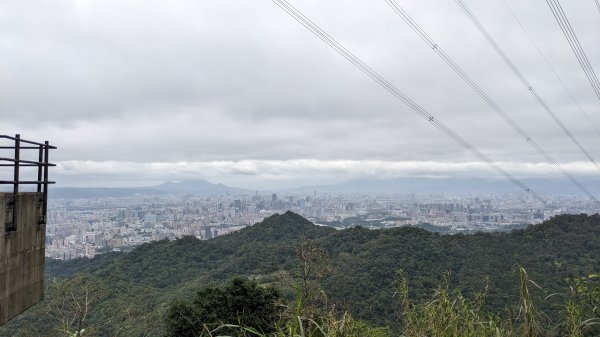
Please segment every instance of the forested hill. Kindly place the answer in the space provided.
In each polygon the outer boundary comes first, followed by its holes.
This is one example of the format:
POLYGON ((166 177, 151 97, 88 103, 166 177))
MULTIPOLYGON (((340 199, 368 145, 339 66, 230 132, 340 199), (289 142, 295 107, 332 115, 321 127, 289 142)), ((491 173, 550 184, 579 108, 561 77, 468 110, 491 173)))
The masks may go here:
POLYGON ((282 215, 276 214, 265 219, 261 222, 230 234, 206 241, 199 240, 193 237, 186 237, 173 241, 164 240, 148 243, 140 246, 128 253, 112 253, 105 257, 100 255, 92 259, 81 259, 69 261, 49 260, 46 267, 48 276, 57 277, 67 277, 78 271, 90 272, 107 277, 118 277, 125 280, 160 288, 169 288, 186 281, 200 277, 215 281, 225 280, 235 275, 258 275, 270 273, 279 269, 294 266, 295 248, 302 239, 320 241, 337 232, 334 228, 317 226, 295 213, 288 212, 282 215))
MULTIPOLYGON (((207 241, 187 237, 174 241, 162 241, 145 244, 128 253, 101 255, 91 260, 47 261, 47 273, 48 277, 70 277, 76 272, 86 272, 113 285, 116 295, 107 298, 100 308, 113 308, 129 301, 140 301, 147 312, 155 312, 174 299, 192 293, 199 285, 226 280, 236 275, 254 276, 259 282, 277 284, 277 272, 297 268, 296 247, 305 240, 310 240, 328 253, 333 272, 322 281, 330 302, 348 310, 357 317, 378 325, 393 325, 397 320, 395 293, 398 279, 397 270, 402 269, 407 273, 411 295, 415 299, 429 297, 447 274, 451 287, 459 287, 467 295, 483 288, 487 276, 489 279, 488 308, 499 312, 516 304, 519 289, 517 267, 524 266, 531 278, 545 290, 537 293, 541 298, 554 291, 565 292, 565 278, 591 274, 600 270, 600 215, 561 215, 538 225, 507 233, 482 233, 471 235, 441 235, 410 227, 374 230, 358 227, 342 230, 316 226, 295 213, 288 212, 280 215, 274 215, 257 224, 231 234, 207 241)), ((34 311, 17 322, 22 323, 38 320, 34 311)), ((552 313, 551 302, 545 302, 552 313)), ((135 329, 135 321, 128 325, 135 329)))
POLYGON ((54 277, 65 277, 79 271, 91 272, 106 276, 118 276, 127 280, 139 282, 158 287, 171 287, 183 281, 205 275, 212 280, 221 280, 236 275, 249 274, 259 275, 294 266, 294 248, 304 239, 312 240, 327 251, 338 271, 356 272, 355 268, 365 268, 380 271, 374 274, 392 274, 395 269, 402 268, 411 276, 425 275, 429 269, 435 276, 450 271, 452 279, 461 280, 469 279, 466 274, 494 276, 499 273, 510 272, 517 263, 529 268, 532 275, 538 272, 558 272, 562 275, 571 276, 596 270, 600 251, 600 215, 561 215, 538 225, 507 233, 482 233, 471 235, 441 235, 410 227, 374 230, 357 227, 338 231, 328 227, 317 226, 292 211, 281 215, 276 214, 242 230, 204 242, 189 236, 175 241, 161 241, 145 244, 128 253, 111 253, 94 258, 68 261, 49 260, 47 264, 47 275, 54 277))

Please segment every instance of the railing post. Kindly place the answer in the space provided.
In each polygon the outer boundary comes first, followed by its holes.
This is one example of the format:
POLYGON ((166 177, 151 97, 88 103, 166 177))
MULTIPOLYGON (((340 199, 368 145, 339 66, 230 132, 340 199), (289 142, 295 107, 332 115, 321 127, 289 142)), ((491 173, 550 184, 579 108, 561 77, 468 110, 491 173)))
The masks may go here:
POLYGON ((15 137, 14 160, 15 158, 14 167, 13 191, 15 198, 18 193, 19 179, 20 157, 20 134, 16 134, 15 137))
POLYGON ((12 227, 8 229, 11 231, 15 231, 17 226, 18 195, 19 191, 19 180, 20 158, 20 134, 15 134, 15 151, 14 155, 15 163, 14 161, 13 197, 12 227))
POLYGON ((46 224, 47 211, 48 199, 48 181, 49 159, 49 142, 45 140, 44 147, 44 168, 43 187, 44 185, 43 192, 43 224, 46 224))
POLYGON ((42 192, 42 169, 43 169, 42 165, 44 153, 44 148, 41 144, 39 147, 38 165, 37 167, 38 169, 37 182, 37 192, 40 193, 42 192))

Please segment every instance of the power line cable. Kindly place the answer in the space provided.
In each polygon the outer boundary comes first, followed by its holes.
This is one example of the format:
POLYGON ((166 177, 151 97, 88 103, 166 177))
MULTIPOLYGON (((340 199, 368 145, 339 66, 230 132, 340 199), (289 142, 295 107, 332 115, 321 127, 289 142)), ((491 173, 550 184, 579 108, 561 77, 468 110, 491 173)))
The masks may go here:
POLYGON ((600 166, 594 159, 577 140, 572 133, 556 115, 549 106, 539 95, 535 89, 505 53, 494 39, 475 16, 463 0, 454 0, 460 6, 463 11, 480 32, 481 32, 489 43, 500 56, 525 87, 544 109, 548 114, 559 126, 562 130, 589 160, 600 170, 600 166))
POLYGON ((571 48, 575 55, 599 100, 600 100, 600 82, 597 77, 594 70, 589 61, 564 11, 558 0, 546 0, 547 3, 552 13, 560 27, 571 48))
POLYGON ((477 83, 472 80, 430 37, 408 14, 395 0, 385 0, 396 13, 409 25, 411 29, 417 33, 419 37, 429 45, 444 61, 448 65, 500 116, 527 142, 533 146, 545 159, 555 165, 563 175, 571 181, 578 189, 584 193, 591 199, 598 202, 595 196, 593 195, 582 185, 559 165, 557 161, 547 152, 514 121, 505 113, 503 109, 482 90, 477 83))
MULTIPOLYGON (((541 49, 536 43, 528 31, 519 19, 507 1, 508 0, 502 0, 502 1, 509 11, 514 19, 520 27, 522 31, 529 41, 532 44, 544 61, 545 63, 554 75, 561 84, 571 99, 576 105, 580 111, 588 121, 597 134, 600 136, 600 129, 582 107, 578 101, 575 96, 566 84, 552 65, 541 49)), ((600 4, 598 1, 600 0, 595 1, 600 4)))
POLYGON ((339 54, 395 97, 405 104, 422 117, 456 142, 465 149, 468 150, 481 160, 485 162, 507 179, 545 205, 545 200, 523 183, 482 153, 474 146, 469 143, 411 99, 387 80, 348 50, 336 40, 324 31, 301 12, 285 0, 270 0, 283 10, 295 20, 302 25, 339 54))

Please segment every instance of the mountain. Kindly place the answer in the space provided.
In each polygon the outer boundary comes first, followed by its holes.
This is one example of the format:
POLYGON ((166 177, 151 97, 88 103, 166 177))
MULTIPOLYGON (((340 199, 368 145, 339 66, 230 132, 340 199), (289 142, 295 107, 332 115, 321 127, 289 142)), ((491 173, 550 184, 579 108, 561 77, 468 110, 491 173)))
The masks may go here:
POLYGON ((171 182, 166 182, 156 186, 133 188, 127 188, 109 187, 111 188, 85 187, 81 188, 77 187, 50 187, 49 192, 50 198, 65 198, 69 199, 86 198, 126 197, 142 194, 149 195, 159 195, 171 193, 203 194, 244 193, 251 193, 246 190, 227 186, 220 183, 215 184, 204 180, 190 180, 177 183, 171 182))
MULTIPOLYGON (((565 279, 600 272, 600 215, 560 215, 541 224, 508 233, 480 233, 472 235, 441 235, 410 227, 374 230, 358 227, 340 230, 315 225, 293 212, 274 215, 240 231, 205 241, 190 237, 172 241, 158 241, 142 245, 128 253, 111 253, 94 258, 69 261, 47 261, 47 275, 50 279, 74 276, 76 272, 88 273, 98 280, 110 285, 111 295, 98 304, 89 322, 109 322, 116 309, 129 313, 122 325, 105 325, 102 335, 110 335, 113 330, 123 328, 122 335, 142 335, 149 321, 160 321, 165 307, 175 299, 189 297, 202 285, 213 282, 222 282, 236 275, 253 277, 266 284, 279 284, 279 275, 292 273, 300 266, 295 254, 299 243, 309 240, 326 251, 334 271, 321 282, 329 303, 375 325, 397 326, 397 299, 394 295, 398 284, 398 269, 404 270, 408 276, 410 295, 416 301, 430 296, 445 278, 452 288, 458 287, 466 297, 484 288, 488 277, 487 309, 500 314, 505 307, 514 309, 519 297, 518 268, 523 265, 530 277, 544 290, 532 289, 533 295, 543 299, 550 293, 567 293, 565 279), (136 315, 126 310, 131 303, 135 303, 136 315)), ((39 331, 48 331, 52 324, 41 307, 0 328, 0 335, 13 335, 20 327, 33 326, 39 331)), ((541 301, 545 314, 553 317, 562 309, 557 304, 563 297, 553 296, 541 301)))
MULTIPOLYGON (((501 178, 490 178, 442 177, 437 178, 429 177, 398 177, 386 179, 357 179, 331 185, 321 185, 300 187, 293 190, 299 192, 311 192, 315 191, 329 193, 397 193, 401 194, 416 193, 432 193, 436 194, 447 193, 503 194, 508 193, 525 193, 508 180, 501 178)), ((547 195, 568 194, 582 194, 569 180, 561 178, 522 178, 522 182, 538 193, 547 195)), ((593 193, 600 194, 600 179, 593 177, 577 177, 580 183, 593 193)))
POLYGON ((165 194, 166 192, 149 188, 101 188, 95 187, 91 188, 89 187, 85 188, 73 187, 50 187, 48 193, 50 198, 79 199, 79 198, 86 199, 116 197, 129 197, 138 194, 156 195, 165 194))
POLYGON ((184 193, 207 194, 238 193, 249 193, 250 191, 238 188, 230 187, 220 183, 215 184, 205 180, 187 180, 176 183, 177 182, 166 182, 159 185, 147 188, 149 189, 172 193, 184 193))
MULTIPOLYGON (((506 179, 498 178, 472 178, 450 177, 433 178, 421 177, 399 177, 387 179, 358 179, 331 185, 306 186, 284 190, 299 193, 311 193, 315 191, 322 193, 391 193, 406 194, 410 193, 425 194, 455 193, 492 194, 504 194, 508 193, 521 194, 525 193, 506 179)), ((49 190, 50 198, 86 198, 125 197, 140 194, 157 195, 169 193, 203 194, 250 194, 254 191, 228 186, 221 183, 213 183, 200 179, 177 182, 167 182, 154 186, 134 188, 81 188, 52 186, 49 190)), ((582 193, 569 180, 559 178, 536 178, 522 179, 521 181, 538 193, 545 195, 576 195, 582 193)), ((578 181, 592 193, 600 196, 600 179, 593 177, 577 177, 578 181)))

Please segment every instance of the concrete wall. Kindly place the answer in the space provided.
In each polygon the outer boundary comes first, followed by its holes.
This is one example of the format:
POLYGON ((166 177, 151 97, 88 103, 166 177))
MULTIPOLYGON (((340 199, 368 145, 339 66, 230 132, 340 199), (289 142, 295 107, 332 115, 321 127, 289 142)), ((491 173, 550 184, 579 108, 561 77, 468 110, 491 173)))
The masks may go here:
POLYGON ((11 214, 6 212, 7 198, 12 197, 12 193, 0 193, 0 325, 26 310, 43 299, 44 293, 44 282, 45 225, 38 225, 38 217, 41 212, 39 201, 42 195, 37 193, 19 193, 16 226, 16 231, 7 233, 5 229, 6 218, 11 214))

